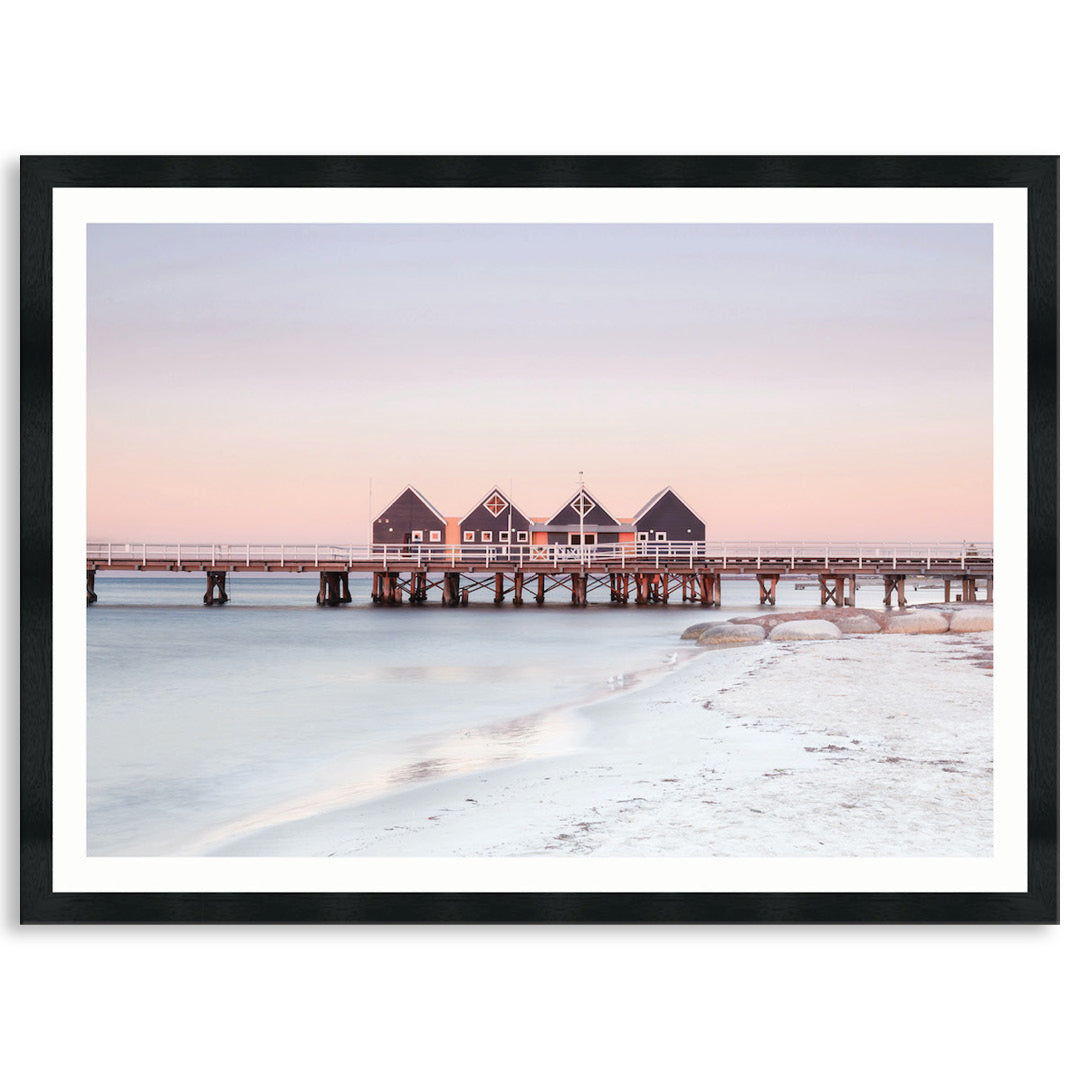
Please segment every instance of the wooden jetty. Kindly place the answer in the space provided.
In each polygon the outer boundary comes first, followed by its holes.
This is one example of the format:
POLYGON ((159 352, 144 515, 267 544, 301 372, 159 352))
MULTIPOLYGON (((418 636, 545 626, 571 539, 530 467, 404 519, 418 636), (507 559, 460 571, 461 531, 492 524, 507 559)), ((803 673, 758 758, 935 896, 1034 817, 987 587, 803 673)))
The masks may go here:
POLYGON ((666 604, 672 601, 720 606, 723 578, 756 578, 760 604, 775 604, 778 585, 783 578, 816 579, 822 604, 854 605, 855 591, 873 578, 882 582, 885 606, 906 604, 905 583, 909 577, 943 579, 947 603, 954 590, 963 603, 993 599, 993 546, 988 543, 912 543, 754 542, 720 543, 699 541, 661 542, 639 540, 631 543, 579 544, 454 544, 418 543, 352 545, 87 543, 87 605, 97 601, 98 574, 114 571, 149 571, 205 574, 204 605, 226 604, 229 573, 319 573, 317 604, 335 606, 351 602, 350 574, 372 575, 371 602, 380 605, 424 604, 437 597, 447 607, 466 606, 470 599, 488 593, 495 604, 544 603, 565 588, 572 606, 581 607, 598 597, 614 605, 666 604))

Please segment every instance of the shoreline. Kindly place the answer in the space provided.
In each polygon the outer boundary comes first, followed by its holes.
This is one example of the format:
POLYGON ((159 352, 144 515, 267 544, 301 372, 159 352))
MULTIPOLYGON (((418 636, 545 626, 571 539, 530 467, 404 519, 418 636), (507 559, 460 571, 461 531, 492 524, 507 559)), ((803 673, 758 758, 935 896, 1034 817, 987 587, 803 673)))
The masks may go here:
POLYGON ((992 855, 992 679, 984 664, 993 632, 968 634, 847 636, 832 640, 711 649, 672 645, 681 662, 649 669, 632 685, 552 709, 575 731, 575 739, 550 753, 469 771, 259 829, 211 848, 212 856, 482 856, 679 855, 732 856, 853 855, 992 855))
POLYGON ((405 798, 441 784, 447 784, 579 752, 588 722, 585 714, 591 707, 608 703, 649 688, 679 666, 699 660, 702 652, 676 641, 670 662, 610 677, 607 688, 527 714, 445 736, 442 745, 425 753, 423 759, 405 767, 396 766, 358 783, 341 785, 299 798, 221 826, 186 844, 180 855, 222 854, 224 848, 244 847, 248 841, 266 832, 332 814, 351 812, 394 799, 405 798), (530 753, 529 746, 540 742, 541 746, 530 753), (411 787, 401 787, 402 780, 412 783, 411 787))

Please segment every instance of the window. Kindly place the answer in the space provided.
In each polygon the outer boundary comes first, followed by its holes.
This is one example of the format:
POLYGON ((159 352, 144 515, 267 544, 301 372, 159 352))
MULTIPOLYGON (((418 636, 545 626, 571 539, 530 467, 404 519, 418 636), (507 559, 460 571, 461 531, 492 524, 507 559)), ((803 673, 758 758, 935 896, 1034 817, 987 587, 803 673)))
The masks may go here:
POLYGON ((481 531, 481 541, 484 543, 490 543, 492 540, 492 531, 481 531))
POLYGON ((499 534, 499 542, 509 542, 510 536, 510 531, 501 531, 499 534))
POLYGON ((637 532, 637 540, 640 542, 647 542, 649 538, 649 535, 647 531, 643 532, 637 532))
POLYGON ((464 542, 471 543, 475 542, 475 531, 464 531, 464 542))
POLYGON ((580 533, 570 533, 568 536, 568 542, 570 546, 593 545, 597 544, 597 534, 593 533, 587 533, 583 535, 580 533))
POLYGON ((662 542, 667 541, 667 536, 666 532, 659 532, 659 531, 655 533, 655 540, 662 542))
POLYGON ((422 542, 424 538, 423 530, 412 530, 411 537, 412 541, 417 542, 422 542))
POLYGON ((586 495, 582 491, 570 504, 571 509, 583 516, 586 516, 595 507, 595 503, 586 495))
POLYGON ((517 531, 517 543, 522 544, 528 543, 529 539, 529 535, 527 531, 517 531))
POLYGON ((498 516, 508 505, 506 501, 497 493, 493 493, 489 499, 484 504, 485 508, 494 516, 498 516))
POLYGON ((434 543, 440 542, 441 538, 441 530, 431 530, 429 533, 429 542, 434 543))

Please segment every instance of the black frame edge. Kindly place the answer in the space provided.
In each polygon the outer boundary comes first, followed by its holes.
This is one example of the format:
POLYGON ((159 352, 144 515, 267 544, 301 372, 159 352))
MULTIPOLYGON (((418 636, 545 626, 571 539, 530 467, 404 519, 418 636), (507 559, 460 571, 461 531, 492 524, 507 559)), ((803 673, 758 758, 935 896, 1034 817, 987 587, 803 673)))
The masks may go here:
POLYGON ((1056 923, 1059 919, 1059 496, 1059 160, 1056 156, 912 157, 537 157, 131 157, 27 156, 21 162, 21 590, 21 920, 27 924, 82 923, 590 923, 1056 923), (323 186, 844 187, 1024 187, 1028 193, 1029 555, 1028 890, 1015 893, 535 893, 177 893, 53 893, 52 888, 52 567, 52 192, 74 186, 107 187, 323 186))

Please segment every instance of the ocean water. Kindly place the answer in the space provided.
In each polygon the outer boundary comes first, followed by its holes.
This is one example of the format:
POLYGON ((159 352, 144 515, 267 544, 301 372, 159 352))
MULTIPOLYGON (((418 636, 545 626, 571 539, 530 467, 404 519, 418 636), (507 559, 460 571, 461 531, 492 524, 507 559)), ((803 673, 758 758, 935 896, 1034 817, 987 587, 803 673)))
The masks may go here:
MULTIPOLYGON (((353 604, 330 608, 316 606, 317 575, 229 575, 230 604, 204 608, 202 575, 98 574, 98 602, 87 609, 88 854, 95 855, 204 854, 260 828, 454 776, 573 751, 587 735, 574 706, 633 685, 635 680, 670 669, 693 652, 678 636, 691 622, 759 613, 756 581, 724 581, 724 607, 703 610, 696 604, 615 607, 598 591, 586 609, 570 608, 566 589, 550 594, 549 603, 495 606, 475 599, 465 608, 445 609, 439 603, 391 608, 370 605, 370 578, 352 577, 353 604)), ((790 582, 780 584, 777 607, 810 608, 819 602, 816 584, 799 591, 790 582)), ((859 606, 881 607, 882 589, 869 583, 859 593, 859 606)), ((909 599, 941 600, 939 589, 909 599)))

